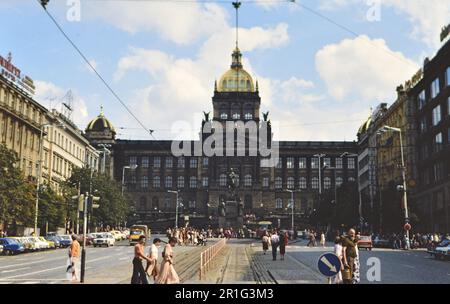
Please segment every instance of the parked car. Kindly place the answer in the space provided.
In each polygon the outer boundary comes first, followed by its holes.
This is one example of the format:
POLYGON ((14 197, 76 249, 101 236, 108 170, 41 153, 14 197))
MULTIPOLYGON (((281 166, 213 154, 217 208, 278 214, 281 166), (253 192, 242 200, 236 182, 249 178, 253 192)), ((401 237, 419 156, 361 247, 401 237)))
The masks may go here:
POLYGON ((450 240, 446 239, 440 243, 436 245, 431 254, 437 259, 444 259, 450 256, 450 240))
POLYGON ((30 238, 34 239, 37 246, 41 250, 45 250, 50 248, 50 244, 47 241, 41 239, 41 237, 32 237, 30 238))
POLYGON ((56 249, 56 245, 53 241, 49 240, 45 239, 47 238, 42 237, 38 237, 40 241, 44 242, 48 244, 48 249, 56 249))
POLYGON ((51 242, 53 242, 55 246, 55 248, 59 248, 61 247, 60 240, 61 240, 59 236, 53 235, 48 235, 44 238, 48 241, 51 242))
POLYGON ((25 247, 16 240, 12 238, 0 238, 0 245, 4 246, 3 247, 3 254, 8 255, 12 255, 24 252, 25 248, 25 247))
POLYGON ((94 236, 94 241, 93 243, 94 247, 101 246, 105 246, 107 247, 116 245, 115 244, 115 240, 114 236, 110 233, 96 233, 94 236))
POLYGON ((60 245, 62 248, 66 248, 70 246, 72 244, 72 240, 70 235, 63 235, 59 236, 60 238, 60 245))
POLYGON ((360 236, 360 239, 359 239, 357 244, 359 249, 365 249, 371 251, 373 247, 373 245, 372 241, 371 236, 360 236))
POLYGON ((0 254, 4 253, 3 252, 3 245, 0 245, 0 254))
POLYGON ((35 239, 32 237, 23 237, 27 240, 26 241, 29 245, 30 251, 36 251, 41 250, 40 245, 39 247, 40 243, 37 243, 35 239))
POLYGON ((388 239, 378 238, 380 237, 375 237, 375 239, 373 241, 373 246, 377 248, 389 248, 390 246, 390 241, 388 239))

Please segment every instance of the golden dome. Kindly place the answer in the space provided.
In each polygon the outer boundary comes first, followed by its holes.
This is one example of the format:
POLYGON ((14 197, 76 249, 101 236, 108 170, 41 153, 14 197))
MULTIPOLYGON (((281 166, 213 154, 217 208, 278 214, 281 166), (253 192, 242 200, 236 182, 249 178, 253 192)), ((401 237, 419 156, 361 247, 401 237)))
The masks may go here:
POLYGON ((217 91, 220 92, 254 92, 255 88, 253 80, 249 73, 245 70, 243 68, 241 60, 242 59, 242 55, 238 47, 236 47, 232 55, 232 63, 231 67, 228 71, 223 74, 219 81, 217 91))
POLYGON ((115 131, 114 127, 110 121, 104 116, 103 108, 102 106, 100 114, 89 123, 86 129, 86 131, 102 131, 109 130, 114 133, 115 133, 115 131))
POLYGON ((364 133, 368 130, 371 125, 372 121, 372 119, 370 116, 363 124, 359 129, 358 131, 358 135, 360 135, 364 133))

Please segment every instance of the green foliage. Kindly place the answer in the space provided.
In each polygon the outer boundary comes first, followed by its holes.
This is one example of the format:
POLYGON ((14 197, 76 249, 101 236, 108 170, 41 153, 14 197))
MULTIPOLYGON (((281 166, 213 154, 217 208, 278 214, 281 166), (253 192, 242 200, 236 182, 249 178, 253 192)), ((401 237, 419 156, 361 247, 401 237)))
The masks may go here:
POLYGON ((49 231, 55 231, 59 227, 64 227, 65 223, 65 219, 67 214, 67 205, 63 197, 59 196, 52 188, 47 185, 42 185, 40 189, 39 196, 39 203, 38 226, 44 228, 48 222, 48 227, 49 231))

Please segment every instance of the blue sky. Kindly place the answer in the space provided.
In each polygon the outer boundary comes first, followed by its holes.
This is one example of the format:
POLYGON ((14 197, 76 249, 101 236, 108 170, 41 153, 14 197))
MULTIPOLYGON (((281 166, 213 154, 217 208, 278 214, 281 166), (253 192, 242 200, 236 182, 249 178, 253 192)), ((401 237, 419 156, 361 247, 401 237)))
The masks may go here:
MULTIPOLYGON (((244 56, 244 67, 259 80, 263 111, 270 110, 272 122, 279 127, 275 137, 284 140, 354 140, 361 121, 369 115, 369 109, 381 102, 393 103, 395 96, 395 88, 413 75, 425 56, 432 56, 440 46, 439 39, 440 28, 450 22, 450 0, 339 0, 319 1, 305 0, 292 3, 286 1, 254 0, 242 5, 240 12, 240 46, 244 56), (351 30, 353 34, 316 15, 320 14, 351 30), (368 12, 376 12, 379 17, 374 21, 367 17, 368 12), (301 5, 314 10, 317 14, 312 13, 301 5)), ((148 128, 155 129, 155 137, 159 139, 180 138, 195 138, 199 127, 201 110, 210 111, 214 80, 228 69, 234 44, 234 10, 230 2, 197 3, 193 0, 186 3, 166 1, 74 0, 51 0, 48 9, 118 94, 148 128), (73 12, 80 1, 80 20, 70 21, 66 14, 73 12)), ((38 87, 36 99, 47 106, 61 109, 58 103, 70 88, 75 94, 74 120, 82 129, 99 111, 100 105, 104 106, 106 114, 118 129, 119 137, 127 139, 151 139, 107 90, 58 31, 37 3, 29 0, 1 0, 2 17, 0 24, 0 54, 5 57, 10 50, 13 55, 13 63, 34 79, 38 87)))

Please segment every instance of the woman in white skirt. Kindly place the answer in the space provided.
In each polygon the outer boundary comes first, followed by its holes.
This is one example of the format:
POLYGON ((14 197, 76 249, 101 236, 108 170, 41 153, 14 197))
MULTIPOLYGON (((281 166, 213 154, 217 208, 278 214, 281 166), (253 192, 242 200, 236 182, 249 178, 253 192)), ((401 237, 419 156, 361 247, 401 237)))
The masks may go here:
MULTIPOLYGON (((342 241, 340 237, 339 236, 335 238, 334 252, 337 257, 338 257, 341 262, 341 270, 343 270, 344 269, 343 264, 343 252, 342 241)), ((334 284, 343 284, 342 273, 340 270, 336 276, 334 276, 334 284)))

